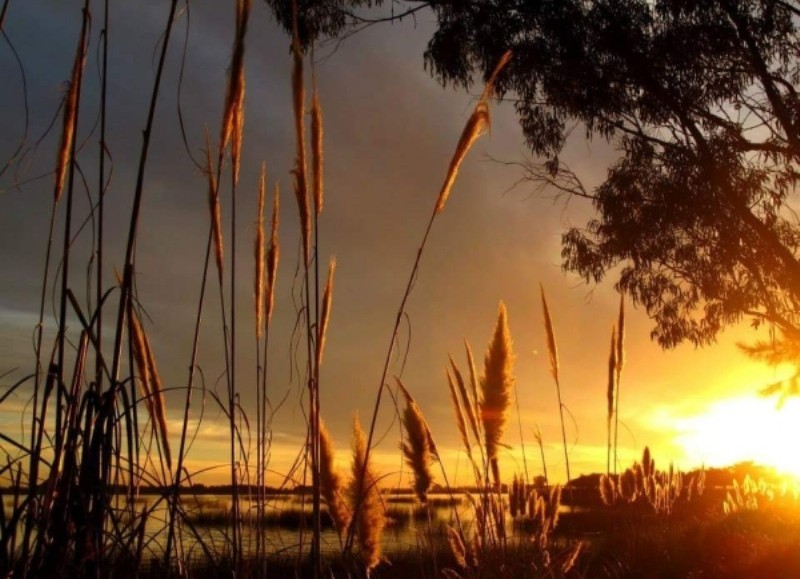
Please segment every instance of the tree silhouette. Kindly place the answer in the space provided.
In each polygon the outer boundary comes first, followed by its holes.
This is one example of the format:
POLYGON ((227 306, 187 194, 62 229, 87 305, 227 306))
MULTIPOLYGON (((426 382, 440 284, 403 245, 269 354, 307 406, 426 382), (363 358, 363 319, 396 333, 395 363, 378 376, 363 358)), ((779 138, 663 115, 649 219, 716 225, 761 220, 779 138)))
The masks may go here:
POLYGON ((426 51, 426 63, 443 83, 470 86, 477 76, 486 74, 499 54, 510 48, 515 57, 498 81, 498 90, 514 101, 529 149, 542 161, 529 166, 531 178, 568 194, 591 199, 597 215, 583 227, 570 229, 563 235, 563 268, 596 282, 613 272, 619 275, 618 286, 644 307, 656 323, 652 336, 667 348, 687 339, 696 344, 710 343, 724 326, 749 316, 755 326, 768 321, 792 339, 800 330, 800 264, 797 259, 800 227, 794 208, 800 150, 800 116, 798 51, 800 3, 771 0, 722 0, 705 2, 629 0, 496 0, 432 4, 440 24, 426 51), (590 191, 558 160, 566 135, 579 122, 588 136, 609 139, 621 154, 601 184, 590 191))

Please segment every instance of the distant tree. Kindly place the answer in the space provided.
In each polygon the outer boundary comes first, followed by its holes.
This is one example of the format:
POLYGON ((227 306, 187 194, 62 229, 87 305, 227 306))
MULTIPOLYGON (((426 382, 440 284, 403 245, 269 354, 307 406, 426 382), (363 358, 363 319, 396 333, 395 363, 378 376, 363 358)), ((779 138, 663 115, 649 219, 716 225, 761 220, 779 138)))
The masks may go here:
POLYGON ((503 52, 511 47, 515 56, 497 84, 515 104, 528 146, 540 161, 529 166, 531 178, 569 195, 591 199, 597 215, 583 227, 570 229, 563 235, 563 268, 591 281, 600 281, 610 273, 619 275, 618 286, 644 307, 657 324, 651 335, 667 348, 687 340, 699 345, 711 342, 723 327, 749 316, 754 325, 773 323, 785 340, 800 340, 800 224, 795 210, 800 154, 800 35, 800 2, 771 0, 482 0, 470 2, 433 2, 439 26, 426 51, 426 63, 442 82, 468 86, 487 73, 503 52), (602 184, 589 191, 558 159, 566 137, 577 124, 591 137, 610 139, 621 153, 602 184))

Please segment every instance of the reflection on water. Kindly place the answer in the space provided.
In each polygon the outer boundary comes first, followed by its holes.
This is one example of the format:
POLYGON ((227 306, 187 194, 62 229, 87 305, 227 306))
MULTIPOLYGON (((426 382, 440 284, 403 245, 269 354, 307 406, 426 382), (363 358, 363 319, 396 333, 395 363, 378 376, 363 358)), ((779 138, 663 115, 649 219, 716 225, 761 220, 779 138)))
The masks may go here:
MULTIPOLYGON (((431 536, 435 542, 444 542, 444 526, 457 526, 456 516, 468 532, 472 525, 473 510, 464 495, 430 495, 430 520, 427 511, 408 496, 384 496, 388 521, 383 536, 383 551, 388 554, 412 550, 429 543, 431 536)), ((230 495, 183 495, 180 531, 180 544, 186 558, 203 557, 206 550, 213 554, 225 553, 230 542, 228 522, 232 504, 230 495)), ((295 555, 309 550, 311 538, 310 527, 311 500, 309 496, 280 494, 269 496, 266 503, 265 524, 260 531, 264 537, 268 555, 295 555)), ((155 495, 143 495, 135 499, 134 507, 138 516, 147 513, 145 528, 145 557, 162 557, 166 546, 169 514, 165 498, 155 495)), ((245 520, 242 535, 245 552, 254 552, 258 530, 249 521, 255 518, 255 502, 244 498, 241 502, 241 510, 245 520)), ((321 545, 324 552, 333 554, 342 551, 339 536, 328 520, 321 533, 321 545)), ((5 495, 2 505, 7 518, 13 510, 13 499, 5 495)), ((122 513, 127 497, 118 496, 111 505, 122 513)), ((131 517, 120 515, 118 520, 123 524, 131 517)), ((509 519, 508 530, 514 532, 509 519)))

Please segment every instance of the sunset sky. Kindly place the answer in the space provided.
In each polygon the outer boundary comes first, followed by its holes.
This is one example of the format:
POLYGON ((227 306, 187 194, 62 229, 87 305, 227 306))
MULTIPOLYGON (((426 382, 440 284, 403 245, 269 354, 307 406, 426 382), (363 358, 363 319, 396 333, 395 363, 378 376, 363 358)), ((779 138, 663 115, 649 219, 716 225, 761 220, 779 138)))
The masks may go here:
MULTIPOLYGON (((584 224, 592 209, 583 200, 557 200, 520 180, 527 153, 511 104, 493 105, 493 126, 467 157, 445 211, 437 218, 407 310, 411 326, 402 326, 400 354, 390 371, 398 375, 404 348, 409 354, 401 378, 423 409, 452 472, 467 475, 444 374, 449 354, 463 367, 465 338, 481 361, 502 299, 506 303, 514 343, 521 428, 532 474, 542 472, 532 432, 541 426, 550 477, 565 478, 555 389, 549 371, 538 285, 546 290, 560 349, 562 395, 575 421, 567 424, 573 475, 605 470, 607 348, 619 301, 611 278, 596 288, 560 271, 560 236, 568 226, 584 224)), ((333 309, 321 381, 321 410, 345 465, 352 416, 369 421, 397 307, 456 142, 480 92, 443 88, 423 69, 423 52, 434 27, 432 14, 422 12, 413 20, 370 27, 341 42, 318 47, 316 71, 325 122, 326 204, 320 222, 321 264, 334 255, 338 262, 333 309)), ((190 158, 201 159, 205 132, 218 133, 233 31, 233 3, 200 0, 180 16, 169 56, 145 184, 145 198, 137 252, 138 298, 151 318, 146 324, 166 387, 180 389, 186 384, 193 326, 209 222, 205 179, 190 158), (182 88, 178 82, 187 21, 189 34, 182 88), (180 136, 179 106, 186 130, 188 153, 180 136)), ((621 386, 621 464, 626 467, 647 443, 661 465, 672 460, 684 469, 750 459, 776 463, 774 439, 800 437, 800 408, 792 401, 777 415, 774 401, 754 398, 759 387, 787 376, 788 369, 767 367, 745 359, 735 342, 766 338, 745 323, 722 334, 717 345, 699 350, 688 344, 665 353, 648 338, 652 323, 627 301, 626 360, 621 386), (752 434, 729 444, 718 444, 744 431, 752 434)), ((273 402, 288 394, 274 421, 273 469, 283 473, 304 444, 303 387, 294 371, 290 348, 296 315, 298 219, 289 181, 295 147, 291 113, 289 38, 277 28, 264 2, 255 2, 247 49, 247 101, 238 231, 238 385, 245 409, 253 405, 255 369, 252 311, 252 253, 258 173, 265 160, 270 184, 280 181, 282 253, 270 350, 270 386, 273 402)), ((54 129, 27 156, 0 176, 0 351, 0 387, 4 389, 34 370, 32 337, 37 320, 60 116, 54 129)), ((107 287, 114 285, 112 266, 121 266, 141 138, 168 1, 116 3, 110 24, 109 147, 114 166, 109 193, 107 287)), ((3 28, 24 66, 30 117, 26 146, 33 146, 54 119, 68 79, 78 34, 82 2, 12 1, 3 28)), ((93 196, 97 190, 98 40, 103 21, 95 1, 79 131, 80 163, 93 196)), ((0 166, 13 154, 25 129, 22 78, 8 43, 0 44, 0 166)), ((189 455, 190 471, 226 463, 227 425, 209 397, 196 442, 189 455)), ((199 356, 205 387, 223 389, 218 288, 210 283, 199 356)), ((606 143, 586 143, 578 129, 561 158, 589 184, 598 183, 616 154, 606 143)), ((400 473, 399 428, 388 403, 379 416, 380 444, 375 456, 382 473, 400 473)), ((22 389, 0 405, 0 432, 16 438, 29 421, 28 390, 22 389)), ((78 237, 71 285, 85 306, 90 225, 78 237)), ((522 470, 518 416, 510 413, 503 470, 506 477, 522 470)), ((178 433, 184 394, 178 389, 167 395, 171 433, 178 433)), ((85 190, 78 186, 77 223, 88 216, 85 190)), ((221 468, 204 473, 205 482, 223 482, 229 472, 221 468)), ((54 307, 47 307, 46 337, 54 337, 54 307)), ((229 218, 229 189, 223 189, 223 221, 229 218)), ((201 409, 198 402, 191 409, 195 425, 201 409)))

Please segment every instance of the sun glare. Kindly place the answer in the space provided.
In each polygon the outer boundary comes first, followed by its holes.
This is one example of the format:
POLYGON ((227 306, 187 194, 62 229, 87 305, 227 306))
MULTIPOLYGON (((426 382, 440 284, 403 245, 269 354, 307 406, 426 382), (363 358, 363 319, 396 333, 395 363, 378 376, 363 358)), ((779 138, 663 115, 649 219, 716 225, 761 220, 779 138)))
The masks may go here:
POLYGON ((797 445, 800 440, 800 399, 789 399, 779 410, 775 398, 763 398, 753 395, 722 400, 712 403, 705 413, 676 420, 677 431, 676 442, 684 449, 687 459, 695 463, 703 463, 707 466, 725 466, 744 461, 752 461, 760 465, 771 467, 782 474, 800 478, 800 452, 797 445))

